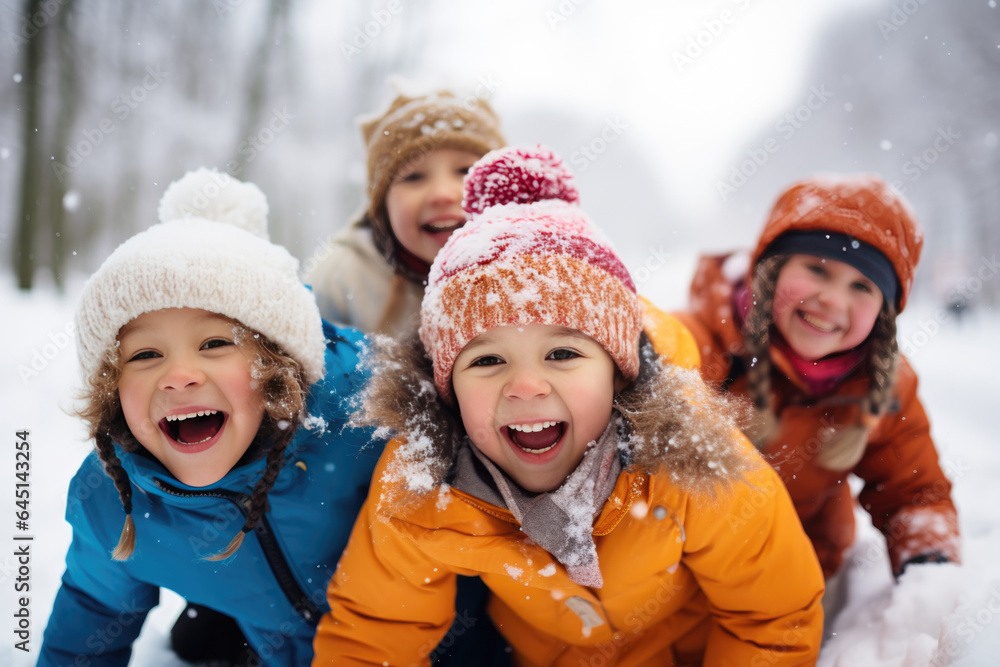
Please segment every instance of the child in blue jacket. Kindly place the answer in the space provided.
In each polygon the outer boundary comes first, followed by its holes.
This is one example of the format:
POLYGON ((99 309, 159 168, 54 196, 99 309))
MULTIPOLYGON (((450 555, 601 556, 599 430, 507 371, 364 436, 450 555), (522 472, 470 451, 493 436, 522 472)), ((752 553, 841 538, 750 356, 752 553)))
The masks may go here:
POLYGON ((203 168, 172 184, 160 202, 160 223, 122 243, 85 285, 77 317, 78 349, 86 385, 81 413, 97 446, 71 482, 66 517, 74 528, 66 569, 43 640, 39 665, 126 665, 148 611, 159 602, 159 587, 170 588, 192 602, 236 620, 243 656, 213 656, 229 664, 306 665, 312 660, 314 627, 328 608, 324 593, 365 495, 383 442, 372 445, 372 432, 345 427, 351 397, 365 379, 357 368, 360 333, 324 324, 310 292, 297 279, 298 262, 284 249, 267 241, 265 197, 255 186, 203 168))

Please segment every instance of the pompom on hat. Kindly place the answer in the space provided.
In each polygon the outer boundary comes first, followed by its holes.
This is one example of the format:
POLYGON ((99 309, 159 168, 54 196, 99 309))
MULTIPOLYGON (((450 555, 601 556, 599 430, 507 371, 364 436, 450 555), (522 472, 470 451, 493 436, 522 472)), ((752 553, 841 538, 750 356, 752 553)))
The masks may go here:
POLYGON ((591 223, 578 204, 579 196, 572 177, 555 154, 541 146, 530 149, 506 148, 488 153, 473 166, 466 178, 464 207, 471 221, 452 235, 433 261, 421 310, 420 337, 433 362, 436 388, 445 400, 451 401, 451 375, 455 360, 465 346, 481 333, 503 326, 537 324, 564 326, 591 336, 607 351, 624 377, 630 381, 637 377, 639 364, 638 348, 642 312, 633 280, 606 237, 591 223))
POLYGON ((223 173, 203 168, 189 173, 168 187, 159 204, 159 223, 123 242, 85 284, 77 316, 77 336, 79 356, 85 377, 92 377, 116 347, 118 334, 122 326, 144 313, 169 308, 198 308, 228 317, 268 337, 301 365, 309 385, 323 378, 325 345, 322 321, 312 293, 298 280, 298 261, 287 250, 268 241, 266 197, 254 184, 239 181, 223 173))

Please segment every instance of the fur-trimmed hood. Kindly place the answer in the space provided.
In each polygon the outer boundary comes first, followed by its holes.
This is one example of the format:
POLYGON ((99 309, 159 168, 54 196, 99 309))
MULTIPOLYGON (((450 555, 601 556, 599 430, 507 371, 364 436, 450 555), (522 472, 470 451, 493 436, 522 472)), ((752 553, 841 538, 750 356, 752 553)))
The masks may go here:
MULTIPOLYGON (((614 409, 621 415, 626 426, 620 446, 625 467, 629 470, 669 475, 670 480, 684 491, 713 493, 718 486, 727 487, 734 481, 742 478, 747 466, 753 464, 741 448, 739 428, 748 413, 743 404, 713 392, 703 383, 696 370, 673 365, 657 354, 655 345, 643 336, 639 378, 615 397, 614 409)), ((369 367, 372 379, 361 398, 360 410, 353 416, 353 424, 379 427, 379 435, 405 441, 386 471, 388 486, 399 488, 403 495, 427 493, 447 481, 465 432, 458 413, 440 400, 434 385, 432 366, 417 338, 400 343, 384 337, 375 340, 365 362, 369 367)))

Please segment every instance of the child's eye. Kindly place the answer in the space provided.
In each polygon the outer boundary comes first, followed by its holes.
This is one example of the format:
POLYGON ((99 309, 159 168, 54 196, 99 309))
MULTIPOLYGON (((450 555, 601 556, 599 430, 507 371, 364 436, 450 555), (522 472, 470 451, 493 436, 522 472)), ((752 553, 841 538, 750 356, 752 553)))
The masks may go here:
POLYGON ((558 361, 568 360, 582 356, 580 353, 574 350, 566 348, 560 348, 553 351, 548 355, 548 359, 558 361))
POLYGON ((150 350, 143 350, 138 352, 133 355, 127 360, 128 362, 146 360, 155 358, 160 356, 157 352, 150 350))
POLYGON ((471 168, 471 166, 467 166, 457 169, 457 173, 458 173, 464 176, 468 174, 471 168))
POLYGON ((827 272, 826 268, 820 264, 809 264, 808 269, 813 273, 819 276, 826 276, 827 272))
POLYGON ((220 338, 216 339, 212 339, 208 341, 203 344, 201 349, 212 349, 227 346, 235 344, 232 341, 220 338))
POLYGON ((503 360, 497 356, 493 355, 487 355, 475 359, 470 365, 471 368, 477 366, 482 367, 498 365, 503 363, 503 360))
POLYGON ((403 182, 407 183, 418 182, 424 178, 423 172, 415 171, 407 174, 398 176, 396 180, 399 182, 403 182))
POLYGON ((855 282, 857 283, 853 283, 852 287, 857 291, 865 293, 871 293, 872 289, 869 285, 859 282, 855 282))

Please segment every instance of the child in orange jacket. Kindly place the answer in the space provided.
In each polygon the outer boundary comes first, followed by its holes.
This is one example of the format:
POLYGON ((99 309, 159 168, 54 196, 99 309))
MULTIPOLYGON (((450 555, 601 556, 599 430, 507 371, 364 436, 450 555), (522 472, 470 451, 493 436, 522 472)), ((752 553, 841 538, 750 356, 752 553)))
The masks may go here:
POLYGON ((319 624, 314 665, 425 665, 452 622, 456 574, 478 574, 492 592, 489 615, 511 646, 516 665, 622 665, 681 664, 802 665, 816 661, 822 627, 822 574, 779 478, 734 428, 733 409, 699 380, 693 340, 674 319, 640 302, 629 274, 605 238, 583 215, 571 177, 556 156, 541 149, 493 151, 475 165, 466 180, 465 202, 472 221, 454 235, 434 260, 421 312, 420 340, 407 345, 383 343, 371 362, 375 372, 360 419, 395 432, 399 439, 383 454, 367 501, 327 593, 332 608, 319 624))
POLYGON ((692 284, 690 312, 678 315, 694 334, 702 354, 702 377, 736 395, 750 397, 762 417, 751 437, 786 485, 828 578, 838 571, 856 532, 848 474, 854 473, 866 483, 858 498, 877 528, 885 534, 892 571, 898 576, 909 563, 960 561, 958 524, 949 484, 939 465, 926 414, 916 394, 917 376, 897 348, 895 319, 906 303, 923 242, 920 227, 905 203, 878 176, 860 176, 812 178, 792 185, 778 199, 750 259, 738 254, 702 258, 692 284))

